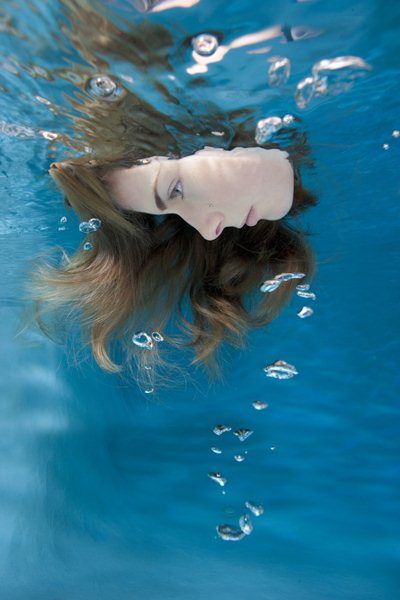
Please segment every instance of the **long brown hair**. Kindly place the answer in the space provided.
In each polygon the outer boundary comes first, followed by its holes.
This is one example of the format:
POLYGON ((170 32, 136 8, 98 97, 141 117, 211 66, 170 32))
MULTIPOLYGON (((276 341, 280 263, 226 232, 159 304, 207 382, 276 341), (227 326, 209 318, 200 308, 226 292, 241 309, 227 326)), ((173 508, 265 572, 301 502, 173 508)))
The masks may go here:
MULTIPOLYGON (((305 136, 291 127, 285 133, 292 145, 286 145, 295 173, 294 203, 288 216, 280 221, 261 221, 254 227, 226 228, 216 240, 209 242, 178 216, 169 213, 161 223, 152 215, 123 210, 114 205, 107 188, 105 176, 112 168, 132 166, 143 157, 173 153, 179 156, 187 155, 206 144, 227 148, 254 145, 255 110, 244 108, 226 112, 204 101, 194 114, 191 99, 185 101, 185 91, 176 102, 168 90, 159 85, 158 90, 168 101, 170 108, 168 115, 126 88, 117 102, 107 103, 100 100, 85 100, 80 109, 90 111, 90 121, 84 120, 86 139, 80 145, 87 144, 92 151, 77 157, 70 157, 52 165, 49 172, 69 207, 75 211, 81 221, 100 218, 101 228, 87 235, 72 256, 63 251, 61 262, 42 261, 34 267, 30 281, 30 293, 36 308, 37 323, 49 334, 75 314, 81 325, 82 341, 90 345, 95 359, 100 367, 110 372, 123 372, 136 366, 135 379, 149 388, 172 383, 175 372, 186 373, 174 361, 163 360, 168 348, 192 348, 195 356, 190 365, 204 365, 210 377, 221 377, 222 373, 216 353, 224 341, 243 348, 249 327, 263 327, 274 319, 289 300, 298 280, 285 281, 272 293, 261 293, 259 288, 263 281, 283 272, 304 272, 306 276, 302 283, 312 279, 315 269, 315 258, 297 217, 300 211, 316 204, 316 196, 302 186, 299 166, 312 163, 305 136), (132 335, 140 331, 159 332, 165 341, 154 342, 151 348, 140 348, 132 342, 132 335), (168 326, 181 330, 183 337, 167 333, 168 326), (212 130, 224 131, 225 137, 213 137, 212 130), (87 241, 93 246, 89 251, 83 248, 87 241), (116 360, 122 349, 124 358, 116 360)), ((115 27, 107 21, 102 30, 101 45, 116 56, 130 54, 130 43, 137 52, 133 61, 141 64, 156 46, 159 62, 166 53, 160 50, 160 39, 168 46, 170 37, 166 33, 160 38, 163 28, 145 21, 130 34, 124 33, 124 45, 115 27)), ((86 59, 98 40, 86 32, 74 35, 75 45, 79 39, 86 59)), ((76 0, 63 0, 74 16, 73 8, 81 4, 76 0)), ((84 27, 91 19, 76 19, 75 27, 84 27)), ((101 67, 104 73, 108 69, 103 57, 101 67)), ((123 80, 114 79, 122 89, 123 80)), ((84 121, 76 120, 77 129, 84 121)), ((80 72, 83 87, 85 78, 80 72)))
MULTIPOLYGON (((135 357, 138 370, 136 378, 155 382, 156 366, 166 368, 166 374, 174 371, 175 366, 163 360, 159 349, 169 343, 179 348, 192 346, 196 355, 191 364, 203 363, 211 377, 222 375, 215 355, 222 342, 227 341, 236 347, 243 347, 246 333, 250 327, 261 327, 273 320, 288 301, 298 280, 285 281, 275 292, 263 294, 258 290, 263 281, 283 272, 303 272, 307 276, 302 282, 311 280, 316 263, 305 235, 285 218, 280 221, 260 221, 255 227, 226 228, 215 241, 208 241, 176 215, 167 215, 161 224, 151 215, 121 210, 113 204, 102 179, 109 168, 116 165, 115 159, 97 164, 91 156, 54 164, 49 172, 82 222, 97 217, 101 222, 100 230, 87 235, 80 247, 71 257, 64 257, 60 265, 41 264, 32 275, 32 291, 40 324, 47 308, 73 307, 81 320, 83 338, 90 343, 95 358, 100 367, 111 372, 123 369, 112 357, 111 348, 118 339, 126 349, 126 365, 135 357), (151 349, 137 347, 132 341, 132 335, 143 330, 150 334, 155 331, 164 336, 164 342, 154 342, 151 349), (171 317, 176 326, 192 338, 189 343, 166 333, 165 327, 171 317), (245 298, 256 291, 259 295, 257 306, 245 308, 245 298), (182 307, 185 298, 189 299, 192 322, 183 315, 182 307), (91 250, 83 250, 83 244, 90 242, 91 250)), ((315 197, 305 189, 297 176, 291 217, 317 202, 315 197)))

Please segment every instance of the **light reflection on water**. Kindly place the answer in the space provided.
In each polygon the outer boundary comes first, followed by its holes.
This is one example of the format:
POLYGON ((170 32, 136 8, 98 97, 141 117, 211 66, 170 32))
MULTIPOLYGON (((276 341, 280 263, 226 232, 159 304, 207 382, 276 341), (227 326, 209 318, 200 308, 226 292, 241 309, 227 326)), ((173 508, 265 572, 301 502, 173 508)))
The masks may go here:
MULTIPOLYGON (((156 20, 168 28, 176 50, 166 62, 161 52, 153 56, 157 67, 147 78, 126 59, 114 67, 139 82, 146 100, 169 104, 153 85, 156 77, 172 72, 182 83, 190 54, 188 39, 203 30, 222 31, 225 43, 285 23, 323 29, 321 36, 289 43, 286 36, 270 39, 275 51, 289 56, 294 70, 283 91, 267 89, 267 54, 248 54, 248 48, 236 48, 185 91, 188 106, 200 95, 228 109, 250 107, 259 113, 298 113, 293 98, 294 85, 320 59, 339 54, 358 54, 375 66, 370 78, 337 98, 324 99, 300 115, 318 161, 312 176, 322 198, 319 207, 308 216, 319 261, 314 317, 302 320, 295 315, 302 305, 297 296, 268 332, 256 331, 246 352, 231 352, 227 385, 210 388, 199 375, 198 386, 175 390, 155 403, 116 378, 101 373, 89 362, 76 367, 64 348, 43 340, 27 346, 15 335, 27 263, 36 252, 59 242, 72 250, 81 240, 76 226, 57 231, 65 207, 46 176, 48 164, 65 150, 56 139, 46 139, 39 130, 58 132, 62 144, 80 152, 87 141, 75 133, 90 133, 90 123, 77 99, 88 74, 105 65, 98 49, 96 69, 86 63, 84 39, 78 53, 68 40, 68 19, 61 17, 64 4, 35 2, 19 10, 7 5, 11 20, 3 29, 1 88, 2 119, 14 129, 0 128, 2 207, 0 222, 1 304, 1 395, 0 544, 4 598, 132 598, 132 593, 147 598, 246 597, 373 600, 395 598, 398 483, 398 411, 393 385, 396 374, 396 276, 394 270, 398 144, 390 133, 399 126, 393 91, 398 88, 398 74, 393 68, 398 45, 395 6, 383 14, 372 0, 360 6, 344 3, 233 3, 228 7, 203 0, 191 8, 160 11, 156 20), (215 524, 240 518, 246 499, 257 498, 266 507, 252 534, 234 545, 217 539, 215 524), (222 455, 209 452, 216 438, 211 430, 219 422, 255 431, 246 443, 246 460, 239 464, 232 458, 241 448, 233 435, 221 440, 222 455), (299 376, 288 382, 265 377, 261 367, 283 356, 299 369, 299 376), (207 480, 206 472, 220 470, 229 481, 225 495, 207 480), (268 402, 268 411, 255 411, 251 404, 256 398, 268 402), (378 272, 381 285, 370 284, 378 272), (389 139, 389 151, 381 150, 389 139)), ((183 89, 164 76, 173 98, 183 89)), ((206 130, 207 109, 200 118, 206 130)), ((189 352, 179 357, 188 363, 189 352)))

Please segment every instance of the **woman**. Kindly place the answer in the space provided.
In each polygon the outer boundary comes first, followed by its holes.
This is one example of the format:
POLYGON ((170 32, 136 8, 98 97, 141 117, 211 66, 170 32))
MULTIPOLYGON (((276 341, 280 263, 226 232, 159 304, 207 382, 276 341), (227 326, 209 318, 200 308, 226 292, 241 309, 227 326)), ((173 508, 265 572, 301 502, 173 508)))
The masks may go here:
MULTIPOLYGON (((221 375, 215 353, 224 340, 242 347, 247 329, 252 326, 262 326, 274 319, 290 297, 298 280, 286 281, 272 293, 260 294, 261 282, 283 272, 304 272, 308 281, 314 272, 314 258, 304 234, 285 219, 316 203, 314 195, 305 190, 301 183, 299 168, 308 151, 304 140, 297 140, 285 150, 256 146, 254 140, 255 121, 251 110, 224 111, 206 102, 197 105, 197 112, 189 93, 179 89, 179 101, 166 86, 156 85, 162 99, 168 99, 169 113, 157 109, 149 102, 128 90, 114 77, 123 94, 114 102, 84 101, 92 120, 84 129, 92 152, 76 158, 70 158, 51 164, 50 175, 83 223, 97 218, 102 225, 89 231, 76 253, 57 266, 41 265, 33 276, 33 288, 41 323, 46 308, 74 307, 81 321, 83 338, 88 340, 98 365, 111 372, 122 369, 122 362, 129 366, 134 358, 138 368, 136 377, 160 385, 154 374, 156 367, 166 367, 169 381, 176 364, 165 362, 160 353, 169 346, 193 346, 196 355, 191 364, 203 363, 211 376, 221 375), (167 333, 165 328, 169 322, 191 337, 188 343, 167 333), (115 357, 121 341, 125 349, 125 358, 117 363, 115 357), (251 305, 255 293, 259 302, 255 309, 251 305), (184 316, 185 301, 190 315, 184 316), (132 337, 143 331, 147 336, 132 337)), ((151 56, 152 39, 157 40, 158 61, 167 67, 160 39, 168 45, 168 36, 163 27, 146 22, 141 23, 130 36, 124 32, 116 36, 111 23, 102 21, 101 45, 103 54, 109 32, 109 52, 120 57, 130 43, 141 50, 129 58, 151 56)), ((74 36, 74 40, 85 40, 84 55, 96 48, 97 38, 86 31, 74 36)), ((94 19, 93 13, 90 20, 81 17, 73 26, 83 27, 94 19)))

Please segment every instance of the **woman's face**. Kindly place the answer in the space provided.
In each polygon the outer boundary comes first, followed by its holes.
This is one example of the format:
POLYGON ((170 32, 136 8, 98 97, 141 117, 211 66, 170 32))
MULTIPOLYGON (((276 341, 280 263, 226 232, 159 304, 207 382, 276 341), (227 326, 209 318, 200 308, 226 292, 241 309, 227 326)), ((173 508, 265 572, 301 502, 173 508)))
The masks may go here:
POLYGON ((219 236, 224 227, 242 228, 245 224, 253 226, 260 220, 276 220, 285 216, 292 206, 294 186, 294 174, 286 151, 256 147, 248 148, 237 147, 230 151, 206 146, 192 155, 177 159, 160 156, 151 157, 148 163, 127 168, 118 168, 107 173, 106 182, 115 203, 123 209, 155 215, 176 214, 197 230, 206 240, 212 241, 219 236))

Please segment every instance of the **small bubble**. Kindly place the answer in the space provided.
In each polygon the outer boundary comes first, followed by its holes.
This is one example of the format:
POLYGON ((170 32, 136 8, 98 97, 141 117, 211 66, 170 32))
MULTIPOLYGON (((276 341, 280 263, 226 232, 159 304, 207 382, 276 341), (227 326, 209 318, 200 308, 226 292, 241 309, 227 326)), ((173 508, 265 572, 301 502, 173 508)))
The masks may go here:
POLYGON ((40 129, 39 134, 46 139, 51 140, 53 140, 59 137, 59 134, 55 132, 45 131, 46 130, 41 130, 40 129))
POLYGON ((275 446, 271 446, 270 449, 272 451, 273 451, 277 448, 275 446))
POLYGON ((265 293, 266 292, 271 292, 275 291, 280 285, 281 283, 282 282, 274 279, 272 280, 265 280, 260 288, 260 291, 265 293))
POLYGON ((294 279, 300 279, 306 276, 305 275, 305 274, 301 272, 296 272, 292 273, 283 273, 276 275, 274 279, 280 281, 288 281, 294 279))
POLYGON ((215 53, 218 48, 218 40, 214 35, 206 33, 201 34, 192 39, 192 44, 193 48, 198 55, 205 56, 209 56, 215 53))
POLYGON ((299 374, 294 366, 289 364, 282 360, 279 360, 263 368, 263 371, 266 372, 267 376, 272 377, 278 379, 288 379, 293 377, 293 376, 299 374))
POLYGON ((301 318, 304 318, 312 316, 314 312, 312 308, 305 306, 301 307, 303 308, 296 314, 301 318))
POLYGON ((143 391, 146 393, 147 394, 154 392, 154 388, 150 388, 143 391))
POLYGON ((252 430, 244 428, 242 428, 235 431, 234 430, 234 435, 236 435, 239 439, 242 442, 250 436, 253 432, 252 430))
POLYGON ((251 534, 253 530, 253 526, 250 518, 248 514, 245 514, 240 517, 239 522, 240 529, 247 535, 251 534))
POLYGON ((236 454, 238 455, 234 455, 234 458, 237 462, 241 462, 245 460, 245 456, 244 456, 240 454, 236 454))
POLYGON ((298 290, 297 293, 298 296, 303 298, 315 300, 316 298, 316 297, 315 293, 311 292, 298 290))
POLYGON ((308 291, 310 288, 310 284, 299 284, 296 286, 296 290, 301 291, 308 291))
POLYGON ((152 337, 156 342, 160 342, 164 341, 164 339, 162 335, 159 332, 155 331, 151 333, 152 337))
POLYGON ((213 432, 217 435, 221 435, 226 432, 231 431, 231 427, 230 427, 226 425, 218 425, 214 427, 213 432))
POLYGON ((267 118, 259 120, 256 127, 255 140, 257 144, 264 144, 273 137, 273 135, 281 129, 283 125, 281 118, 276 116, 272 116, 267 118))
POLYGON ((264 511, 264 507, 260 504, 253 501, 247 501, 246 500, 245 505, 255 516, 260 516, 264 511))
POLYGON ((263 410, 267 408, 268 408, 268 404, 259 400, 257 400, 253 402, 252 405, 256 410, 263 410))
POLYGON ((63 218, 62 216, 59 222, 61 223, 59 224, 65 224, 67 221, 67 217, 63 216, 63 218))
POLYGON ((143 348, 150 349, 154 346, 152 338, 145 332, 138 332, 134 334, 132 338, 132 342, 136 345, 143 348))
POLYGON ((100 99, 110 101, 114 101, 120 97, 124 90, 113 81, 109 76, 100 74, 89 79, 86 85, 86 90, 93 96, 100 99))
POLYGON ((217 447, 211 447, 211 451, 216 454, 220 454, 223 452, 217 447))
POLYGON ((244 538, 246 534, 241 529, 229 524, 221 524, 216 527, 217 532, 220 538, 227 541, 236 541, 240 540, 244 538))
POLYGON ((399 138, 400 136, 400 131, 398 130, 393 130, 391 135, 392 135, 393 138, 399 138))
POLYGON ((287 114, 283 116, 282 121, 285 126, 288 126, 293 123, 295 119, 293 115, 289 114, 287 114))
POLYGON ((313 77, 306 77, 298 83, 296 87, 295 98, 296 103, 299 108, 304 109, 309 103, 313 97, 315 93, 315 81, 313 77))
POLYGON ((280 86, 287 82, 290 75, 291 66, 289 58, 278 56, 273 56, 268 59, 271 64, 268 71, 268 82, 270 86, 280 86))
POLYGON ((91 228, 92 231, 97 231, 101 226, 101 220, 97 218, 91 218, 88 223, 91 228))
POLYGON ((384 145, 382 146, 384 150, 388 150, 389 148, 390 147, 388 143, 384 143, 386 144, 382 144, 384 145))
POLYGON ((93 246, 90 242, 85 242, 83 246, 83 249, 86 251, 90 250, 94 247, 93 246))
POLYGON ((79 231, 82 233, 89 233, 93 230, 92 229, 88 222, 84 221, 79 224, 79 231))
POLYGON ((217 472, 211 472, 207 474, 212 480, 216 481, 219 485, 223 487, 227 483, 227 479, 223 477, 221 473, 217 472))

